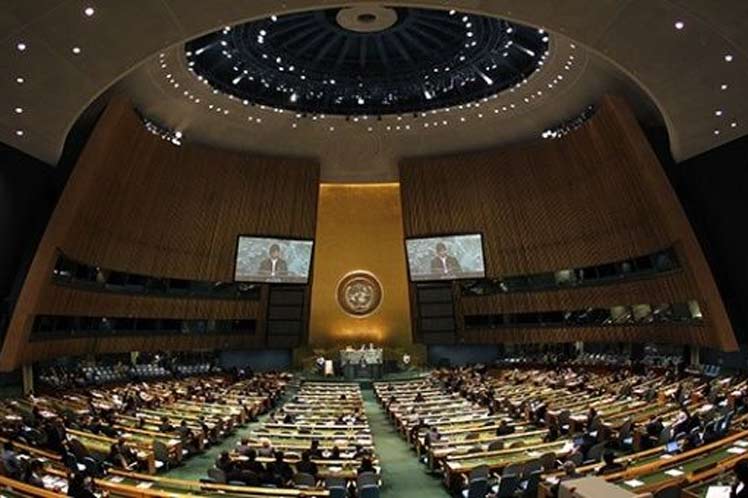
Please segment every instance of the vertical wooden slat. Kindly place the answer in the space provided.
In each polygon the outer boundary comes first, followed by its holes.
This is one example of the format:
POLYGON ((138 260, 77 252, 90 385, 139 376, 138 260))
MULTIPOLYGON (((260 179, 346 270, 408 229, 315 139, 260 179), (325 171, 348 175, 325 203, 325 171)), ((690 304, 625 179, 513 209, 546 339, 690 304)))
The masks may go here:
POLYGON ((40 244, 21 292, 0 358, 0 369, 7 370, 29 361, 61 355, 162 348, 173 345, 181 349, 217 347, 263 347, 264 327, 258 326, 255 336, 198 337, 104 338, 97 340, 52 341, 45 343, 27 343, 34 314, 223 319, 263 319, 262 302, 241 300, 186 299, 129 296, 82 291, 52 285, 50 279, 58 248, 76 260, 116 270, 162 277, 212 281, 232 281, 236 241, 239 234, 256 234, 314 238, 320 166, 313 160, 261 157, 188 144, 178 148, 147 132, 127 101, 113 100, 99 121, 68 182, 40 244))
POLYGON ((673 247, 683 267, 680 272, 642 281, 565 290, 480 297, 461 297, 458 307, 463 314, 496 314, 527 311, 573 310, 586 307, 683 302, 694 298, 700 302, 706 319, 703 327, 675 327, 682 335, 671 333, 672 327, 631 327, 613 330, 597 328, 597 334, 579 329, 547 330, 531 334, 527 329, 517 329, 514 333, 491 331, 484 334, 464 332, 465 340, 495 342, 518 338, 557 341, 560 336, 567 340, 640 340, 653 341, 672 339, 729 350, 735 349, 737 345, 715 283, 689 223, 656 158, 627 104, 618 98, 606 97, 599 103, 596 115, 584 126, 559 140, 540 140, 525 145, 447 156, 403 160, 400 167, 406 237, 449 233, 480 232, 484 234, 487 276, 496 277, 537 273, 616 262, 673 247))

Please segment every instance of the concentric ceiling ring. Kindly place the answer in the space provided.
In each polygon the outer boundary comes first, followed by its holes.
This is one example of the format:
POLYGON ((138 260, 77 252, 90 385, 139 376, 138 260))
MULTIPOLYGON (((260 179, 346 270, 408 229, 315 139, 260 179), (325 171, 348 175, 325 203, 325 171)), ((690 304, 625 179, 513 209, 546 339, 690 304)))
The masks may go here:
POLYGON ((303 113, 349 115, 378 115, 417 112, 463 104, 493 95, 524 80, 542 65, 548 49, 549 36, 541 30, 494 18, 450 11, 410 8, 362 7, 360 12, 354 8, 317 10, 269 18, 223 29, 187 43, 185 48, 189 67, 199 78, 220 91, 249 102, 303 113))
POLYGON ((382 32, 397 23, 398 17, 396 10, 391 8, 371 6, 357 6, 341 9, 339 10, 336 16, 336 20, 340 26, 351 31, 362 33, 382 32))

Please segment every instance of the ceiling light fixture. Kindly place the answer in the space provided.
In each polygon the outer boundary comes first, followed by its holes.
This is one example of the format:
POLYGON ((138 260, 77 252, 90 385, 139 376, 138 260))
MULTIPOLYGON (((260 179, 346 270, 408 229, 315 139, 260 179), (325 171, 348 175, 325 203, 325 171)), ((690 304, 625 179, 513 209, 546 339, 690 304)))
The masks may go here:
POLYGON ((95 11, 95 9, 94 8, 89 6, 84 9, 84 13, 87 17, 91 17, 94 15, 95 11))
MULTIPOLYGON (((500 33, 499 41, 524 40, 513 47, 488 47, 474 54, 472 49, 462 50, 437 64, 425 67, 415 80, 422 84, 408 87, 392 76, 376 55, 361 49, 353 39, 349 53, 366 54, 362 62, 361 56, 341 61, 338 73, 324 73, 326 61, 319 61, 321 77, 306 72, 294 61, 304 55, 279 49, 292 30, 277 31, 269 18, 233 27, 231 37, 218 31, 189 42, 185 48, 187 63, 198 79, 211 86, 216 94, 224 93, 241 101, 251 94, 253 102, 264 102, 273 108, 290 109, 294 112, 305 110, 355 116, 364 108, 368 111, 380 110, 387 114, 442 108, 447 104, 468 102, 485 97, 486 102, 503 89, 538 69, 547 53, 550 40, 547 33, 499 19, 487 19, 481 22, 473 21, 476 17, 447 9, 440 13, 411 8, 413 16, 426 15, 435 18, 457 39, 486 40, 489 33, 500 33), (491 48, 508 51, 510 55, 520 52, 517 62, 523 66, 506 75, 493 58, 491 48), (362 85, 370 73, 387 70, 383 85, 362 85), (252 47, 252 55, 243 54, 240 44, 241 39, 252 47), (242 71, 252 75, 244 77, 241 85, 230 85, 242 71), (230 56, 233 60, 230 65, 212 63, 230 56), (264 40, 263 45, 256 41, 259 34, 264 40)), ((305 19, 279 17, 277 23, 299 23, 305 19)), ((317 35, 323 38, 328 35, 326 27, 317 35)), ((418 52, 408 43, 404 50, 418 52)), ((339 36, 337 28, 329 36, 339 36)))

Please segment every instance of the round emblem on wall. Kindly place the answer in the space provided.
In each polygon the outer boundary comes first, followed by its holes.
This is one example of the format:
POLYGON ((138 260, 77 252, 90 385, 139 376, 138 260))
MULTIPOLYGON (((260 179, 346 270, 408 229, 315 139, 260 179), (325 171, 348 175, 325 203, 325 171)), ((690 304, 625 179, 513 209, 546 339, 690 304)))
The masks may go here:
POLYGON ((377 279, 372 273, 364 271, 354 271, 344 276, 337 285, 337 299, 338 303, 345 312, 356 317, 364 317, 373 313, 381 304, 383 292, 381 285, 377 279))

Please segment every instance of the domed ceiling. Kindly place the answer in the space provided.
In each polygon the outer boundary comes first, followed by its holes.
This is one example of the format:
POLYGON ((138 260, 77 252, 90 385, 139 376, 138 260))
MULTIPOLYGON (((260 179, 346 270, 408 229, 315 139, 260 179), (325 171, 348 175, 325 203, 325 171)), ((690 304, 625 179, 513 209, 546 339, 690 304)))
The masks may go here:
POLYGON ((185 44, 188 66, 202 79, 221 91, 250 102, 303 113, 358 115, 378 115, 425 111, 472 102, 497 93, 528 78, 542 63, 547 53, 550 38, 544 31, 495 18, 444 10, 365 6, 318 10, 271 17, 217 31, 185 44))
POLYGON ((355 181, 385 180, 395 178, 397 161, 404 156, 446 153, 539 139, 545 130, 578 116, 605 93, 624 93, 635 106, 640 118, 666 125, 674 158, 680 161, 742 136, 748 121, 748 100, 742 97, 748 81, 748 4, 740 0, 709 1, 703 0, 521 0, 391 0, 380 5, 367 0, 325 1, 148 0, 143 2, 49 1, 7 0, 0 12, 0 64, 5 75, 0 84, 6 106, 0 117, 0 140, 55 165, 72 126, 98 98, 111 92, 125 93, 144 117, 162 127, 181 132, 183 144, 199 143, 260 153, 318 157, 324 180, 355 181))

